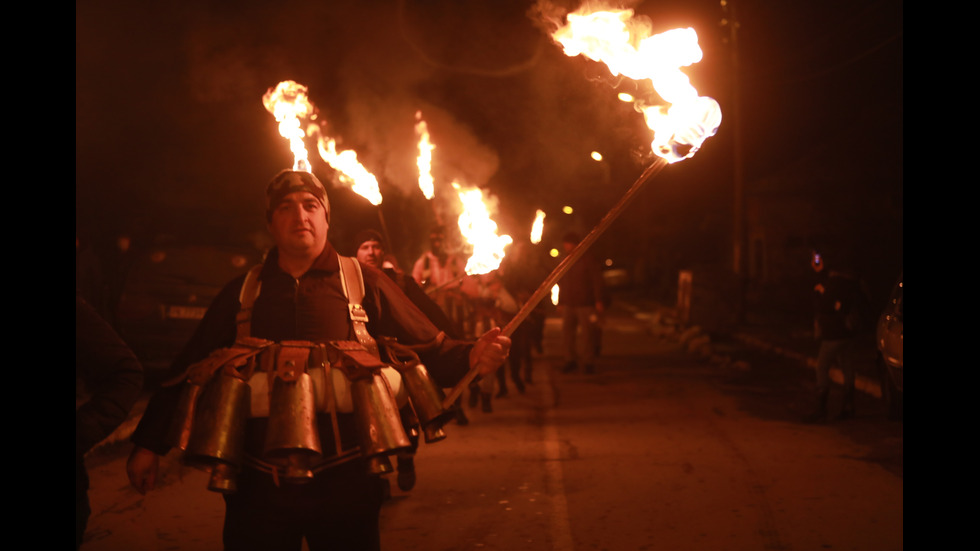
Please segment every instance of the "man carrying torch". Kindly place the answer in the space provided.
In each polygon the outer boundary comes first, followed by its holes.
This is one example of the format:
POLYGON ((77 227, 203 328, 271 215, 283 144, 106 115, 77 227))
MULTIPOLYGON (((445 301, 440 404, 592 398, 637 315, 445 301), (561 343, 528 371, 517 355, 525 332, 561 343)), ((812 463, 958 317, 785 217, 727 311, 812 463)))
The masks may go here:
MULTIPOLYGON (((237 388, 244 384, 247 415, 242 435, 219 433, 222 444, 237 437, 243 438, 244 458, 235 470, 234 484, 215 480, 225 467, 225 452, 213 453, 212 488, 225 494, 226 510, 223 533, 224 549, 301 549, 304 537, 310 549, 378 549, 382 482, 358 435, 359 411, 345 412, 343 384, 353 393, 358 383, 330 373, 318 383, 329 390, 316 395, 316 413, 305 420, 317 429, 307 436, 318 448, 271 458, 269 450, 277 388, 306 380, 295 376, 296 367, 336 362, 354 366, 348 373, 359 373, 372 364, 369 344, 384 337, 394 337, 399 344, 410 346, 439 386, 451 387, 469 371, 487 375, 500 366, 508 356, 511 340, 494 327, 474 342, 455 341, 439 331, 388 277, 373 267, 360 265, 360 282, 349 276, 346 260, 339 257, 328 240, 330 208, 325 189, 316 177, 305 171, 289 170, 279 173, 267 187, 266 217, 275 245, 261 267, 229 283, 215 299, 196 332, 172 366, 176 381, 189 381, 218 354, 250 347, 264 351, 260 354, 243 353, 221 366, 211 380, 232 379, 237 388), (296 362, 292 359, 296 350, 307 350, 296 362), (271 381, 266 390, 258 387, 263 381, 271 381), (241 376, 251 368, 255 376, 241 376), (326 401, 328 412, 318 405, 326 401), (361 293, 360 305, 353 299, 361 293)), ((192 386, 173 384, 156 392, 132 438, 135 446, 126 466, 131 483, 141 494, 154 488, 160 459, 174 444, 190 452, 202 422, 195 416, 189 443, 172 437, 183 390, 192 386)), ((197 403, 198 412, 213 406, 219 415, 224 405, 208 401, 210 387, 206 387, 197 403)), ((393 384, 383 377, 375 377, 382 387, 393 384)))

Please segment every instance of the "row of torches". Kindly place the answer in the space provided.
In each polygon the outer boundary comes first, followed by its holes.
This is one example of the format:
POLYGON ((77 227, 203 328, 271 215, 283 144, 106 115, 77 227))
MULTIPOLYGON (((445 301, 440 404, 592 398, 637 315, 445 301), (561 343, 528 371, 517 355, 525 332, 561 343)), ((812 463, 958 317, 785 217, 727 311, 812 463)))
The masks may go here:
MULTIPOLYGON (((428 444, 446 438, 442 427, 452 416, 448 406, 475 375, 474 370, 446 397, 414 353, 394 343, 384 342, 391 364, 379 360, 373 345, 354 341, 277 343, 251 338, 215 353, 189 370, 169 436, 170 444, 184 451, 185 462, 211 471, 208 489, 226 494, 235 491, 235 479, 245 460, 244 441, 246 419, 267 413, 268 421, 262 459, 281 468, 286 483, 301 483, 313 480, 313 467, 322 455, 317 413, 330 413, 338 454, 360 454, 375 475, 393 471, 389 456, 411 450, 410 436, 423 436, 428 444), (358 438, 357 449, 341 450, 336 413, 353 410, 358 438), (261 392, 268 392, 268 411, 252 411, 264 408, 261 392)), ((694 29, 680 29, 657 35, 639 35, 631 9, 586 13, 584 9, 567 15, 567 23, 552 34, 570 56, 581 55, 606 63, 613 74, 651 81, 660 96, 671 103, 670 108, 636 105, 655 134, 651 149, 661 158, 651 165, 615 207, 546 280, 503 331, 509 336, 570 266, 626 206, 635 193, 665 165, 692 156, 720 124, 720 110, 713 99, 699 97, 679 68, 701 60, 694 29)), ((376 206, 382 201, 376 178, 359 163, 353 150, 337 152, 336 141, 322 134, 305 86, 286 80, 263 96, 263 103, 280 124, 280 134, 288 140, 294 155, 294 170, 311 171, 303 139, 315 138, 320 156, 338 172, 340 180, 376 206), (304 133, 300 119, 311 121, 304 133)), ((478 188, 467 190, 454 183, 465 210, 460 219, 461 232, 474 249, 466 268, 466 274, 488 273, 498 267, 511 237, 499 236, 478 188)), ((429 200, 435 195, 430 173, 432 147, 424 120, 417 114, 419 186, 429 200)), ((532 230, 532 241, 540 240, 544 212, 538 211, 532 230)), ((280 470, 271 469, 278 480, 280 470)))

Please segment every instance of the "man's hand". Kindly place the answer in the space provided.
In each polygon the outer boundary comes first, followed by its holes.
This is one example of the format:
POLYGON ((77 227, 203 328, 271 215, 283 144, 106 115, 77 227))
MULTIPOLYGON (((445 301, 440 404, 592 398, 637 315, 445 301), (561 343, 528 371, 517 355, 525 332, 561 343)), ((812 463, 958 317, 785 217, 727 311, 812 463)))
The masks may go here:
POLYGON ((127 473, 131 484, 140 494, 145 495, 148 490, 154 489, 159 466, 159 456, 155 453, 147 449, 135 445, 127 462, 127 473))
POLYGON ((483 334, 470 352, 469 362, 471 369, 478 369, 481 375, 487 375, 499 368, 508 357, 511 344, 511 338, 502 335, 500 327, 496 327, 483 334))

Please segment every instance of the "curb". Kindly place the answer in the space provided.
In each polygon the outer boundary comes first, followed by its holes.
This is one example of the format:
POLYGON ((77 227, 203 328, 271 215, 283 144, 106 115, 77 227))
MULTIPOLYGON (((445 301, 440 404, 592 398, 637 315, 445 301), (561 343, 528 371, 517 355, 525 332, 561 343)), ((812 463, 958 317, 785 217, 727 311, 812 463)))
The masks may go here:
MULTIPOLYGON (((647 323, 651 335, 671 340, 686 345, 688 351, 722 367, 746 371, 751 369, 751 364, 742 360, 734 360, 731 356, 719 353, 712 347, 710 336, 704 333, 698 325, 684 327, 670 308, 660 307, 649 313, 634 313, 635 317, 647 323)), ((759 351, 780 356, 797 362, 808 369, 815 370, 817 365, 817 358, 797 351, 778 346, 752 335, 741 333, 732 333, 731 337, 742 344, 759 351)), ((880 382, 876 379, 857 373, 855 379, 855 389, 876 398, 882 398, 880 382)), ((843 385, 843 372, 838 368, 831 368, 829 376, 831 381, 839 385, 843 385)))

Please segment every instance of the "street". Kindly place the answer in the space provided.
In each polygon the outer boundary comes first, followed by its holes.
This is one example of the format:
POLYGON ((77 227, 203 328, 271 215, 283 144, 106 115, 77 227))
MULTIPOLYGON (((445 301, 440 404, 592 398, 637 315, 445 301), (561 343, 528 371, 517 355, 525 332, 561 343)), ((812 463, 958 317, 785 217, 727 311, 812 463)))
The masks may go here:
MULTIPOLYGON (((391 475, 392 497, 381 510, 382 549, 390 550, 812 550, 898 550, 903 548, 903 423, 888 421, 880 399, 859 395, 857 419, 817 425, 800 424, 799 418, 812 386, 812 372, 779 358, 761 356, 744 365, 723 365, 692 355, 678 340, 653 335, 648 322, 627 304, 618 304, 608 316, 596 374, 561 373, 559 320, 548 319, 543 354, 536 356, 532 382, 523 396, 510 384, 509 396, 493 400, 493 413, 467 408, 470 425, 447 424, 445 441, 421 445, 416 461, 418 482, 410 492, 399 491, 391 475)), ((207 474, 181 465, 175 452, 164 458, 157 489, 142 497, 128 486, 125 473, 126 444, 113 444, 88 457, 93 511, 83 550, 220 550, 223 499, 206 490, 207 474)))

